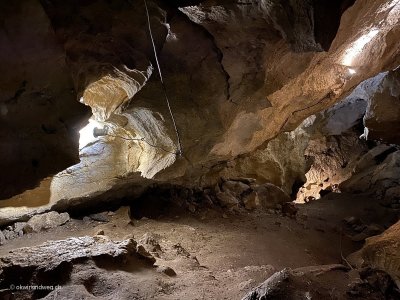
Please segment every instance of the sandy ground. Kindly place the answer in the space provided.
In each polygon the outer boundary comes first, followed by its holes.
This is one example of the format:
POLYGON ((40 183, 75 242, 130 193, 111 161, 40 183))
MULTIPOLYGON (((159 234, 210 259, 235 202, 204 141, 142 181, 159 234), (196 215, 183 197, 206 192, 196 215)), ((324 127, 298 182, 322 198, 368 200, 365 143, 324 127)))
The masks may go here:
MULTIPOLYGON (((344 217, 354 215, 368 219, 368 215, 379 218, 374 207, 374 201, 361 196, 354 199, 341 195, 301 206, 296 219, 285 217, 278 214, 262 212, 224 212, 218 209, 205 209, 192 213, 187 212, 181 213, 169 212, 168 215, 153 219, 130 220, 127 207, 122 207, 111 216, 108 223, 75 219, 60 227, 38 234, 29 234, 9 242, 0 248, 0 256, 16 248, 38 245, 49 240, 56 240, 79 236, 94 235, 101 230, 113 240, 120 240, 133 235, 136 240, 147 234, 156 238, 161 247, 157 260, 157 264, 171 267, 177 275, 173 277, 157 272, 154 267, 144 266, 130 269, 123 266, 109 268, 96 266, 97 270, 96 278, 99 282, 109 281, 112 292, 104 290, 104 286, 95 288, 91 284, 90 293, 100 299, 128 299, 126 295, 117 296, 113 282, 121 280, 120 289, 135 284, 136 292, 132 299, 239 299, 251 289, 261 283, 276 271, 286 267, 296 268, 315 265, 341 263, 341 250, 345 256, 361 247, 363 243, 354 243, 341 232, 341 222, 344 217), (353 201, 349 208, 344 204, 353 201)), ((69 283, 78 281, 73 279, 89 268, 87 265, 76 266, 69 283)))

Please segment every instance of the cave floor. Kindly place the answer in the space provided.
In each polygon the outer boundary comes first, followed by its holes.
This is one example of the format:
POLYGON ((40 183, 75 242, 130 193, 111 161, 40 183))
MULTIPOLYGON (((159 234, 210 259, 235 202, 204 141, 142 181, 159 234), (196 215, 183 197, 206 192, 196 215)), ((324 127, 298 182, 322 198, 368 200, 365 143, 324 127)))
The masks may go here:
MULTIPOLYGON (((379 215, 371 202, 366 208, 361 208, 366 202, 365 197, 338 195, 333 199, 326 199, 309 204, 298 205, 299 209, 296 220, 276 213, 238 211, 232 212, 225 212, 220 209, 204 209, 191 213, 179 213, 171 212, 156 219, 143 218, 139 220, 130 220, 127 207, 122 207, 110 215, 109 222, 104 223, 86 219, 73 219, 64 225, 44 232, 28 234, 11 241, 0 248, 0 257, 19 247, 32 247, 50 240, 60 240, 70 237, 93 236, 101 231, 113 240, 121 240, 133 236, 135 240, 150 236, 158 241, 160 246, 157 264, 171 267, 176 272, 176 276, 171 277, 157 271, 151 265, 138 263, 137 267, 129 268, 115 266, 111 267, 97 266, 87 262, 75 265, 70 279, 66 284, 76 284, 78 275, 87 272, 87 268, 92 270, 90 276, 94 278, 89 291, 97 299, 239 299, 275 272, 286 267, 295 268, 306 266, 341 263, 341 250, 345 256, 361 247, 362 243, 352 242, 346 235, 341 233, 341 221, 344 217, 353 216, 368 218, 379 215), (351 199, 352 206, 332 205, 333 201, 348 203, 351 199), (118 296, 123 289, 125 294, 118 296)), ((67 299, 60 294, 56 299, 67 299)))

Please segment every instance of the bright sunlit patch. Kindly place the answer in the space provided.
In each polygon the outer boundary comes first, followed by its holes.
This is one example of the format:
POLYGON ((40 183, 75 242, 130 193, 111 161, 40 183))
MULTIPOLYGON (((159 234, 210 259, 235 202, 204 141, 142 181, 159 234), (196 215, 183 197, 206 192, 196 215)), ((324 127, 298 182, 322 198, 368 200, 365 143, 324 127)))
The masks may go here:
POLYGON ((395 13, 399 11, 400 9, 400 4, 398 0, 392 0, 385 3, 383 4, 378 11, 378 13, 386 12, 386 11, 390 10, 395 13))
POLYGON ((354 69, 350 68, 348 70, 350 75, 354 75, 356 72, 354 69))
POLYGON ((79 149, 81 149, 90 143, 96 141, 97 139, 93 134, 93 130, 95 127, 102 128, 103 126, 103 124, 91 119, 89 119, 89 123, 79 131, 80 136, 79 143, 79 149))
POLYGON ((345 51, 345 54, 343 58, 343 65, 348 66, 352 66, 354 60, 363 50, 366 45, 379 33, 379 29, 372 29, 371 31, 357 39, 352 45, 350 48, 345 51))

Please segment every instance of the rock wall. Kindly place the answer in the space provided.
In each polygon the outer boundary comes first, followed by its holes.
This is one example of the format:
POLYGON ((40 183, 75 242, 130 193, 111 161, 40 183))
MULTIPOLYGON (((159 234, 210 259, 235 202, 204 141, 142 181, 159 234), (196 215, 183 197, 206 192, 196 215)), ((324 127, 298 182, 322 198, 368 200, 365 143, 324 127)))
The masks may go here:
MULTIPOLYGON (((39 69, 51 78, 36 77, 41 83, 48 82, 51 87, 60 86, 52 82, 58 77, 49 71, 56 68, 60 76, 69 77, 61 86, 75 89, 73 96, 92 110, 91 123, 81 131, 81 162, 42 182, 41 186, 1 204, 8 207, 13 203, 22 206, 41 195, 34 208, 52 205, 110 198, 139 191, 152 181, 190 184, 215 180, 224 172, 217 167, 226 164, 234 174, 253 175, 262 182, 273 182, 289 193, 303 181, 308 162, 301 158, 307 144, 306 133, 294 133, 299 124, 309 116, 329 107, 350 93, 360 82, 381 72, 394 69, 399 63, 399 5, 394 1, 339 1, 326 7, 309 1, 251 1, 245 4, 238 2, 190 1, 182 4, 148 1, 152 30, 171 105, 183 144, 183 156, 176 155, 177 139, 159 80, 148 32, 144 5, 140 2, 114 1, 79 1, 65 2, 52 0, 39 2, 31 1, 45 21, 44 27, 51 28, 52 37, 58 41, 62 67, 49 60, 39 69), (83 142, 95 126, 109 126, 109 135, 83 142), (328 33, 326 38, 322 38, 323 31, 328 33)), ((29 22, 12 16, 25 15, 25 11, 5 10, 8 17, 27 30, 29 22)), ((82 107, 77 101, 72 105, 58 97, 68 109, 82 107)), ((55 131, 43 121, 45 133, 55 131)), ((21 122, 20 117, 10 118, 15 121, 15 129, 21 122)), ((56 155, 46 155, 52 161, 57 161, 56 155)), ((58 165, 53 163, 53 169, 61 170, 58 165)), ((31 68, 38 69, 37 65, 28 63, 31 68)), ((39 50, 34 50, 41 55, 46 55, 39 50)), ((63 153, 69 148, 63 145, 63 153)), ((54 117, 53 111, 47 115, 54 117)))
POLYGON ((66 55, 51 27, 50 21, 39 1, 29 0, 28 1, 4 2, 0 3, 0 18, 1 22, 0 31, 0 87, 0 152, 1 158, 0 167, 2 171, 0 175, 0 199, 7 198, 39 184, 40 180, 69 166, 79 162, 78 149, 78 130, 88 117, 86 108, 77 102, 72 77, 65 62, 66 55))

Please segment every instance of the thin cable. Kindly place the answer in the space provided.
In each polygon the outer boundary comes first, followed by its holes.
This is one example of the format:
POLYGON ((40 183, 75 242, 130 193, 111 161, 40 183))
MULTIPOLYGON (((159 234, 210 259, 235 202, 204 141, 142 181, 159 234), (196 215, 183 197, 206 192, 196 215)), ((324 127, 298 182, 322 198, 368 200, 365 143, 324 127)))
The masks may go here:
POLYGON ((158 71, 164 94, 168 108, 173 124, 176 133, 178 148, 176 154, 181 156, 183 154, 180 136, 175 120, 170 104, 167 94, 167 91, 164 83, 160 66, 158 59, 157 53, 152 32, 149 13, 148 9, 147 2, 148 1, 144 0, 145 7, 146 11, 148 27, 150 37, 152 44, 153 49, 158 71))
POLYGON ((169 153, 174 154, 176 155, 177 153, 166 149, 160 146, 155 145, 150 143, 147 141, 146 141, 144 137, 140 138, 128 138, 116 135, 108 134, 106 135, 109 136, 116 138, 120 138, 125 140, 134 141, 140 141, 144 142, 148 145, 154 148, 156 148, 164 151, 165 152, 169 153))

